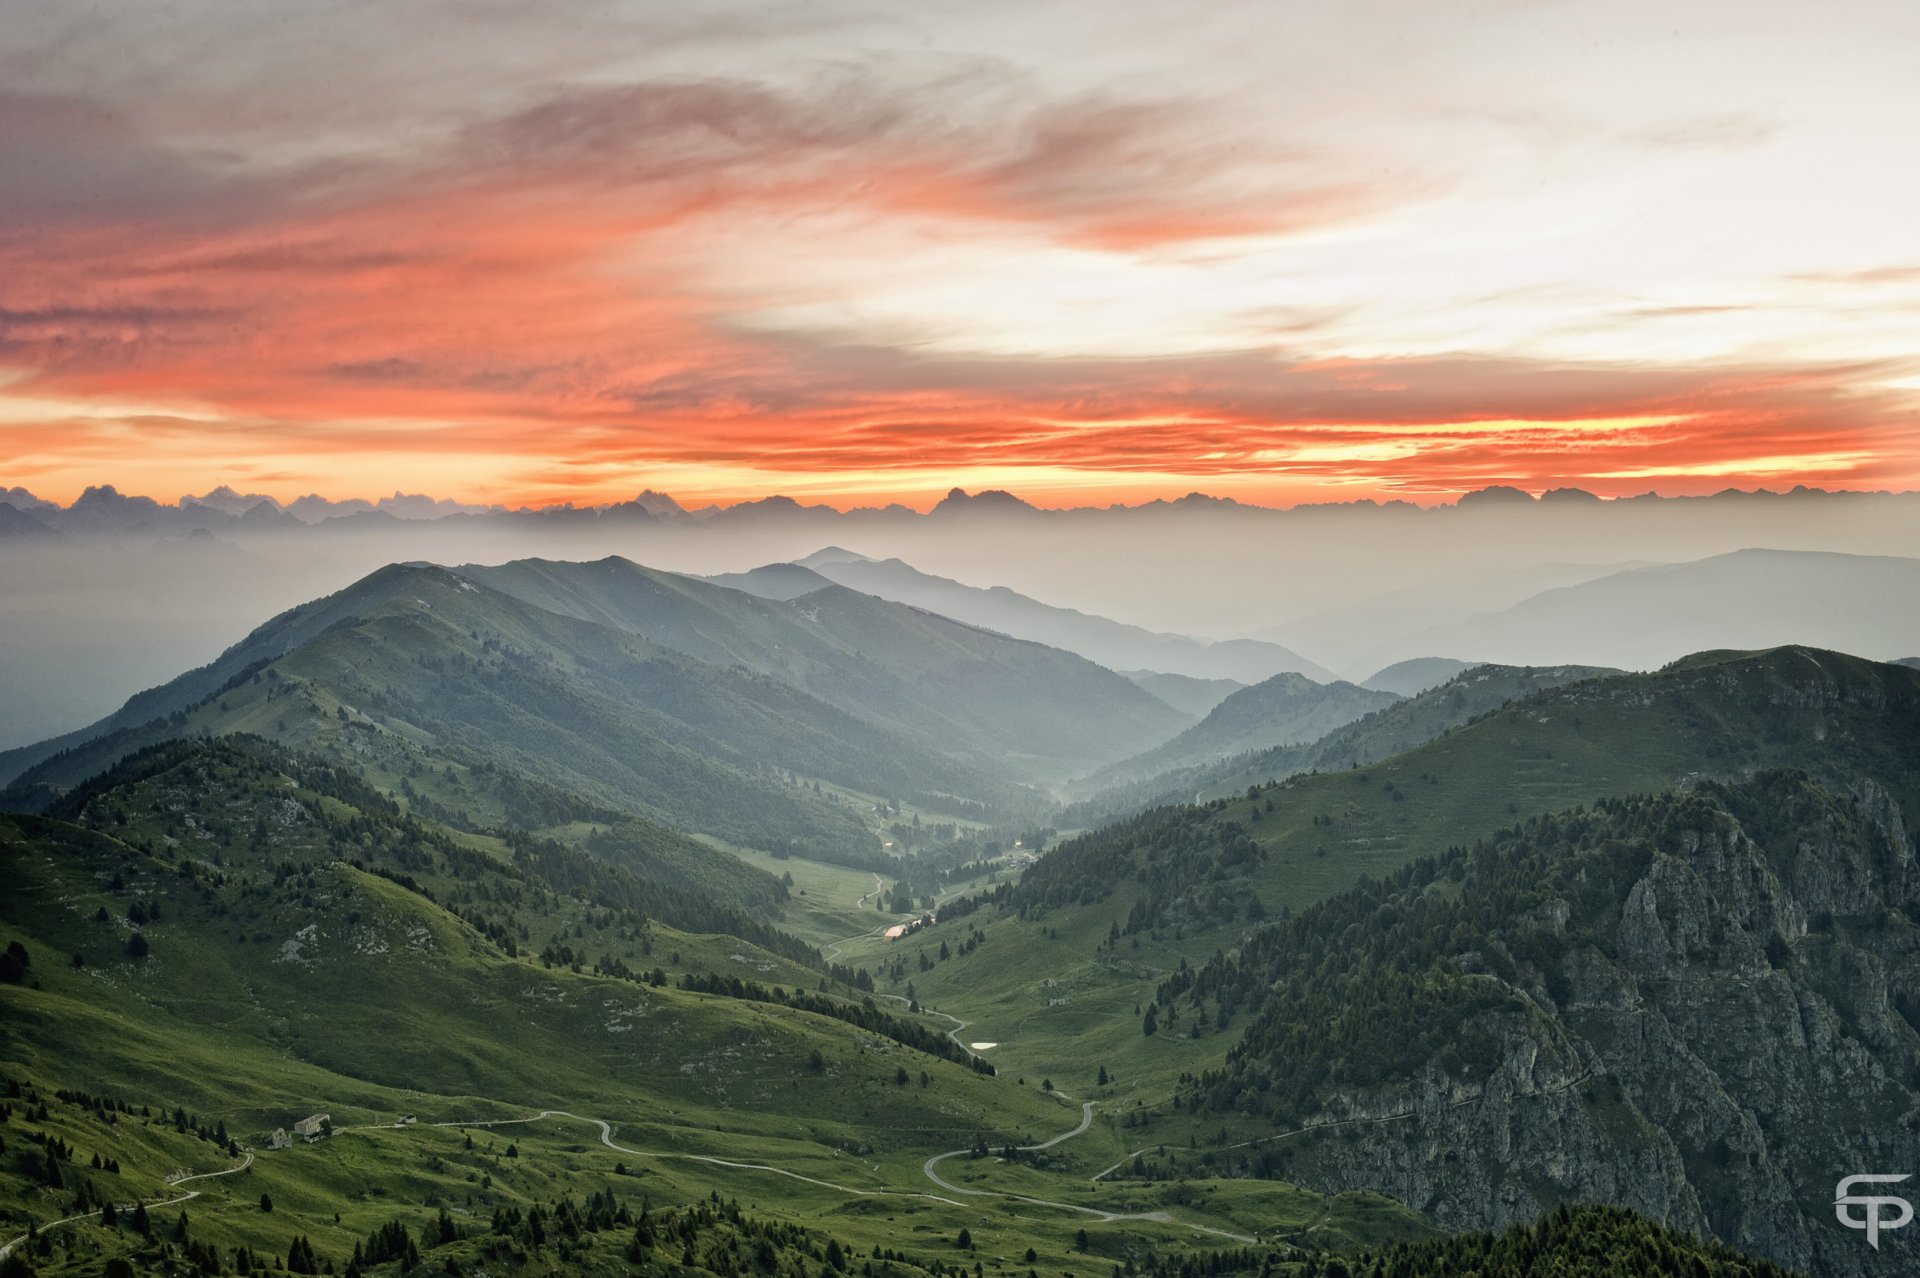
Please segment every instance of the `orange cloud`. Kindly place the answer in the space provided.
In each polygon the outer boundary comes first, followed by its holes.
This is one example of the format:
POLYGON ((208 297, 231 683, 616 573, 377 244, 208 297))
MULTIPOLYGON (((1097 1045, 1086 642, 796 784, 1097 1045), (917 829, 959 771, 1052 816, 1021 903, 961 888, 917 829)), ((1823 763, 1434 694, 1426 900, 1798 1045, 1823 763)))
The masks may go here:
POLYGON ((87 482, 209 473, 243 458, 297 490, 405 468, 392 482, 464 496, 609 498, 673 473, 716 496, 747 497, 789 485, 827 494, 921 495, 950 472, 1140 496, 1199 485, 1247 495, 1349 493, 1443 495, 1492 483, 1681 491, 1803 476, 1853 486, 1912 486, 1920 477, 1920 429, 1878 365, 1672 368, 1474 357, 1310 359, 1275 350, 1146 359, 972 358, 765 333, 745 323, 778 288, 738 278, 700 248, 737 217, 769 225, 857 208, 960 226, 1014 227, 1092 251, 1122 253, 1226 236, 1283 233, 1357 217, 1395 194, 1302 174, 1287 199, 1250 199, 1231 146, 1207 145, 1181 105, 1067 104, 1036 112, 1010 145, 967 135, 858 84, 804 103, 744 84, 702 83, 581 91, 461 132, 443 152, 417 160, 320 165, 268 177, 219 172, 150 144, 121 119, 82 103, 0 98, 0 159, 72 151, 61 180, 18 184, 0 200, 0 457, 7 478, 70 494, 87 482))

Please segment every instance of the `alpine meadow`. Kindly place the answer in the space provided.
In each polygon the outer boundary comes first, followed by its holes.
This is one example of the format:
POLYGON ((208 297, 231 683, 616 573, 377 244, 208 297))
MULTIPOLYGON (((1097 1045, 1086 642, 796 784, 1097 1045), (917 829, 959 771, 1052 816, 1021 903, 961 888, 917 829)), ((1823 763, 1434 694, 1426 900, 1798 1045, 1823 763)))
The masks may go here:
POLYGON ((0 3, 0 1278, 1898 1278, 1920 1272, 1920 253, 1913 231, 1920 10, 1896 4, 1309 4, 861 6, 856 0, 276 6, 0 3))

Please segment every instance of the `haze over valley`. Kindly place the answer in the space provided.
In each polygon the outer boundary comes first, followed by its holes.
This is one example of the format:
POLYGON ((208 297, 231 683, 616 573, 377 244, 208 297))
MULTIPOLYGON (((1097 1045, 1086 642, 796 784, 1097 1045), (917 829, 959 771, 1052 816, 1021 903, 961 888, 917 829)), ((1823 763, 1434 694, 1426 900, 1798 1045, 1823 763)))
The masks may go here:
POLYGON ((1078 653, 1111 669, 1253 683, 1284 671, 1361 683, 1388 665, 1419 658, 1651 668, 1698 649, 1813 641, 1884 659, 1913 655, 1912 571, 1920 497, 1798 491, 1604 503, 1532 502, 1510 493, 1429 509, 1369 504, 1277 510, 1195 499, 1133 507, 1042 510, 998 494, 950 495, 923 515, 903 507, 847 512, 774 500, 688 514, 657 493, 605 509, 467 512, 421 498, 382 510, 306 511, 309 523, 253 495, 159 503, 96 491, 69 507, 35 505, 17 489, 13 519, 0 518, 0 583, 13 603, 0 680, 15 711, 0 728, 0 747, 80 728, 139 690, 214 658, 240 634, 304 600, 337 590, 388 562, 497 563, 528 557, 586 561, 613 555, 779 600, 831 583, 1078 653), (115 623, 128 600, 142 609, 138 628, 115 623))
MULTIPOLYGON (((1824 1168, 1883 1158, 1879 1128, 1849 1119, 1865 1103, 1900 1131, 1915 1121, 1920 1033, 1903 1002, 1920 728, 1920 670, 1886 662, 1914 637, 1917 559, 1861 552, 1907 517, 1910 497, 1803 494, 1605 507, 1625 545, 1644 521, 1767 503, 1780 536, 1851 550, 1751 548, 1618 569, 1540 559, 1499 588, 1489 562, 1558 552, 1559 512, 1514 500, 1430 511, 1215 508, 885 514, 456 514, 370 528, 156 505, 129 525, 38 506, 3 549, 47 640, 7 653, 16 686, 101 677, 102 652, 138 647, 146 629, 68 645, 119 604, 214 654, 89 721, 0 752, 11 966, 10 1068, 98 1085, 135 1078, 178 1108, 231 1115, 167 1128, 297 1203, 330 1201, 311 1175, 384 1183, 422 1138, 357 1135, 426 1109, 442 1207, 466 1165, 504 1212, 489 1231, 453 1222, 359 1246, 366 1267, 436 1250, 507 1263, 541 1243, 511 1216, 542 1193, 473 1136, 508 1120, 516 1153, 585 1190, 599 1173, 577 1126, 687 1185, 802 1176, 811 1220, 844 1256, 899 1236, 827 1205, 879 1199, 958 1231, 968 1195, 1011 1207, 991 1236, 1157 1257, 1193 1239, 1301 1263, 1316 1250, 1422 1246, 1442 1265, 1449 1231, 1523 1230, 1576 1202, 1616 1202, 1630 1214, 1563 1218, 1579 1234, 1666 1228, 1823 1275, 1877 1272, 1817 1206, 1824 1168), (1478 559, 1414 588, 1396 565, 1374 591, 1294 568, 1290 537, 1406 538, 1405 519, 1432 533, 1392 552, 1430 565, 1437 541, 1478 559), (697 576, 614 554, 433 563, 407 551, 636 545, 697 564, 830 538, 805 554, 697 576), (1139 583, 1129 622, 1025 594, 1040 554, 1139 583), (952 556, 1025 546, 969 583, 839 542, 952 556), (363 556, 396 560, 241 630, 234 620, 363 556), (1156 572, 1113 548, 1151 534, 1160 561, 1248 563, 1246 542, 1266 537, 1265 571, 1156 572), (324 1109, 327 1153, 266 1129, 324 1109), (1248 623, 1233 637, 1149 627, 1235 611, 1248 623), (1622 999, 1658 1019, 1658 1047, 1623 1038, 1622 999), (1673 990, 1748 990, 1713 1017, 1673 990), (193 1010, 210 987, 238 1013, 214 1023, 193 1010), (1291 611, 1328 665, 1285 645, 1291 611), (406 1030, 391 999, 333 991, 410 989, 406 1030), (610 1073, 558 1068, 554 1053, 609 1061, 610 1073)), ((73 1140, 118 1149, 99 1102, 49 1104, 22 1079, 19 1099, 73 1140)), ((20 1211, 55 1209, 53 1156, 13 1164, 20 1211)), ((350 1233, 307 1213, 288 1257, 348 1247, 350 1233)), ((713 1241, 774 1226, 694 1215, 674 1227, 713 1241)), ((112 1251, 98 1219, 41 1260, 112 1251)), ((215 1238, 254 1238, 215 1179, 215 1238)), ((193 1159, 148 1136, 125 1161, 193 1159)))

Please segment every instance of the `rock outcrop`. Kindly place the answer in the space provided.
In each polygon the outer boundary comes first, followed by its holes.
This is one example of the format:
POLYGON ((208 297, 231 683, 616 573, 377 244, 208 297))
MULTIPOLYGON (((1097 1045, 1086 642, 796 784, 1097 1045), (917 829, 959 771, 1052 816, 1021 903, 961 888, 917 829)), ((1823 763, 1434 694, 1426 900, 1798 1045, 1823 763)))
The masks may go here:
MULTIPOLYGON (((1284 1077, 1290 1063, 1323 1071, 1312 1111, 1296 1113, 1297 1134, 1267 1142, 1251 1170, 1327 1190, 1384 1190, 1448 1228, 1507 1227, 1564 1202, 1607 1201, 1818 1275, 1920 1273, 1920 1228, 1882 1234, 1878 1251, 1835 1218, 1835 1183, 1854 1173, 1920 1173, 1920 928, 1914 842, 1900 807, 1881 784, 1863 780, 1840 794, 1796 773, 1770 773, 1746 782, 1532 823, 1492 844, 1361 893, 1347 913, 1390 922, 1392 942, 1349 980, 1351 990, 1371 989, 1374 970, 1416 971, 1419 990, 1464 1012, 1438 1053, 1409 1028, 1406 1049, 1386 1066, 1358 1070, 1363 1045, 1335 1043, 1306 1059, 1276 1021, 1309 1006, 1287 996, 1284 976, 1223 1079, 1209 1080, 1203 1103, 1246 1106, 1265 1078, 1284 1077)), ((1310 912, 1281 927, 1306 963, 1314 934, 1339 924, 1310 912)), ((1240 960, 1284 971, 1284 944, 1240 960)))

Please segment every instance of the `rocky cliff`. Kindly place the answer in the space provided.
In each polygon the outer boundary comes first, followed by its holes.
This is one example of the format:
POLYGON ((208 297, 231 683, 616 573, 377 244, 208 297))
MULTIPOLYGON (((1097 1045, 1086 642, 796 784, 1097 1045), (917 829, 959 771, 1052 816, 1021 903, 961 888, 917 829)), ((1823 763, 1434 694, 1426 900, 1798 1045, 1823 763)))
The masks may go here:
POLYGON ((1834 1216, 1835 1182, 1856 1172, 1920 1173, 1920 995, 1920 878, 1907 817, 1883 785, 1864 779, 1836 788, 1795 773, 1769 773, 1745 782, 1546 819, 1300 915, 1168 995, 1233 1007, 1248 999, 1259 1011, 1225 1070, 1200 1080, 1197 1104, 1269 1113, 1284 1132, 1248 1151, 1243 1169, 1331 1190, 1370 1188, 1390 1193, 1449 1227, 1497 1227, 1534 1218, 1559 1201, 1610 1201, 1822 1276, 1920 1273, 1920 1227, 1882 1235, 1878 1252, 1834 1216), (1343 961, 1329 957, 1361 934, 1376 938, 1343 961))

